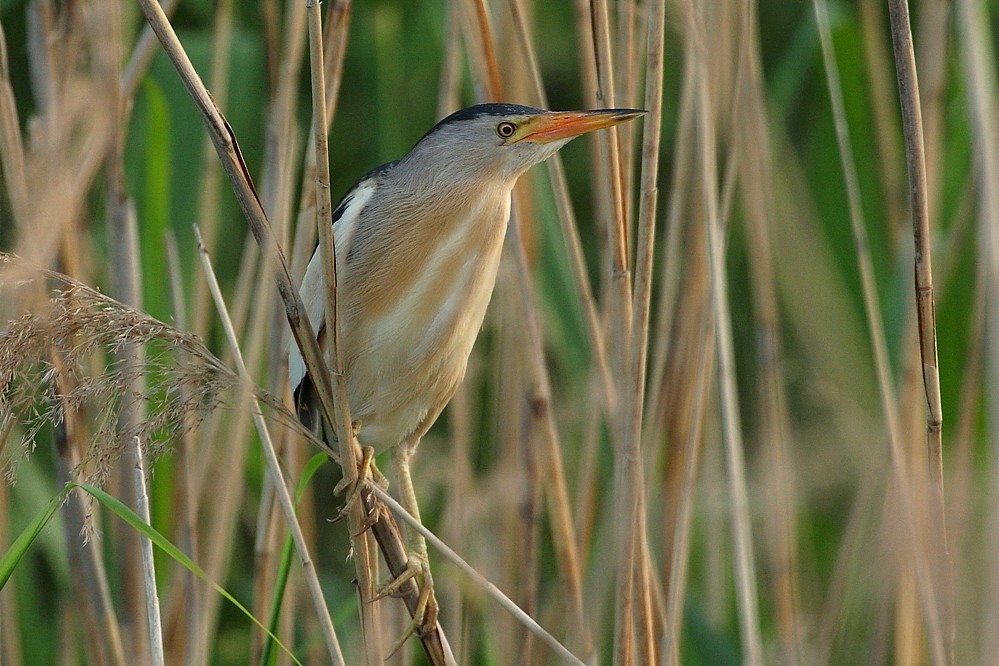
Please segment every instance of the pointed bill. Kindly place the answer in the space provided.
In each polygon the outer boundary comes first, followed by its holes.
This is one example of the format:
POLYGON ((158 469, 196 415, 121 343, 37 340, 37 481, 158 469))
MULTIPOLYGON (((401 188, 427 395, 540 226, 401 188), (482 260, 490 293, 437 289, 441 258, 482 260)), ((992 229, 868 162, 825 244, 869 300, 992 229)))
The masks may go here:
POLYGON ((522 127, 522 135, 516 142, 546 143, 575 137, 585 133, 613 126, 645 114, 645 110, 629 109, 600 109, 602 110, 563 112, 546 112, 531 119, 522 127))

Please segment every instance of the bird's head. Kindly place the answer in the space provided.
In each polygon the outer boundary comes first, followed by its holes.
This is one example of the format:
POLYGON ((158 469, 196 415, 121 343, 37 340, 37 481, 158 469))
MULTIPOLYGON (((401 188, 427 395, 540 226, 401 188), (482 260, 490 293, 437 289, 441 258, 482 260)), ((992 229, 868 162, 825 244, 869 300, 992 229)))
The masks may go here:
POLYGON ((511 183, 530 167, 547 159, 570 140, 585 133, 612 126, 643 115, 646 111, 631 109, 607 109, 587 111, 548 111, 511 104, 479 104, 458 111, 445 118, 424 135, 403 161, 417 161, 423 166, 473 178, 497 178, 511 183))

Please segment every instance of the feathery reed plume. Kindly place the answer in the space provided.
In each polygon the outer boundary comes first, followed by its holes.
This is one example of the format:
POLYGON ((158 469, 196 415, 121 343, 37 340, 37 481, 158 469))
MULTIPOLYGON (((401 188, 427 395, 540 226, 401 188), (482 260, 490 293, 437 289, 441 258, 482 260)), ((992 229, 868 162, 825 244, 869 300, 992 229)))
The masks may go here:
MULTIPOLYGON (((89 482, 103 483, 131 438, 139 437, 152 457, 164 453, 175 439, 199 424, 225 401, 225 393, 241 385, 238 375, 212 354, 200 339, 123 304, 82 283, 56 271, 38 270, 36 274, 59 284, 46 301, 8 322, 0 332, 0 419, 5 430, 12 422, 21 422, 20 447, 0 452, 0 468, 10 481, 14 479, 15 463, 33 450, 37 433, 48 422, 60 424, 65 410, 74 409, 90 414, 94 424, 88 453, 84 461, 89 482), (147 403, 148 415, 136 425, 121 427, 118 418, 131 371, 147 376, 147 389, 136 398, 147 403), (110 358, 126 343, 146 345, 147 355, 140 367, 128 367, 110 358), (73 378, 72 384, 60 384, 55 380, 60 372, 73 378), (54 399, 43 403, 42 395, 51 395, 54 399)), ((274 395, 254 389, 257 398, 281 414, 280 420, 294 425, 296 419, 274 395)), ((0 275, 0 289, 10 294, 25 282, 7 279, 13 272, 0 275)), ((0 253, 0 268, 27 268, 19 258, 0 253)))

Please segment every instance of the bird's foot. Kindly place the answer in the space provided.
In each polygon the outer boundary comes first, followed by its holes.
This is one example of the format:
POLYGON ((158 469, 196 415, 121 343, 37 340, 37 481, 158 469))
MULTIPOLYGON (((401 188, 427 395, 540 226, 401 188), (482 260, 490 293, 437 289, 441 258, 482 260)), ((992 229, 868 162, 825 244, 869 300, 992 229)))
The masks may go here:
POLYGON ((435 597, 429 564, 426 553, 412 551, 407 554, 407 568, 398 576, 379 587, 373 599, 374 600, 396 595, 411 579, 416 584, 419 591, 417 604, 412 613, 412 619, 403 634, 389 653, 389 657, 393 656, 412 635, 425 636, 436 628, 439 608, 435 597))
MULTIPOLYGON (((334 495, 345 495, 344 504, 338 512, 333 522, 341 520, 359 499, 361 495, 361 491, 368 483, 375 483, 384 489, 388 488, 388 481, 378 469, 374 461, 374 449, 370 447, 361 447, 361 455, 356 476, 352 480, 345 477, 340 480, 334 488, 334 495)), ((368 523, 364 528, 371 527, 368 523)))

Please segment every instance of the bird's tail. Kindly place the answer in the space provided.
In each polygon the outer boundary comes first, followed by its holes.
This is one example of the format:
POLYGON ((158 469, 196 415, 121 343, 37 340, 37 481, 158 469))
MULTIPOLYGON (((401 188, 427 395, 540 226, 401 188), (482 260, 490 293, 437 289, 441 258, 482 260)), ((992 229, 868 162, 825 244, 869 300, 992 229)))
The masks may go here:
POLYGON ((335 448, 339 441, 333 428, 328 426, 322 416, 322 412, 317 392, 310 376, 306 374, 303 378, 294 392, 294 401, 298 418, 305 428, 331 448, 335 448))
POLYGON ((294 400, 298 417, 301 422, 306 429, 318 435, 322 435, 320 406, 314 384, 307 373, 297 387, 294 393, 294 400))

